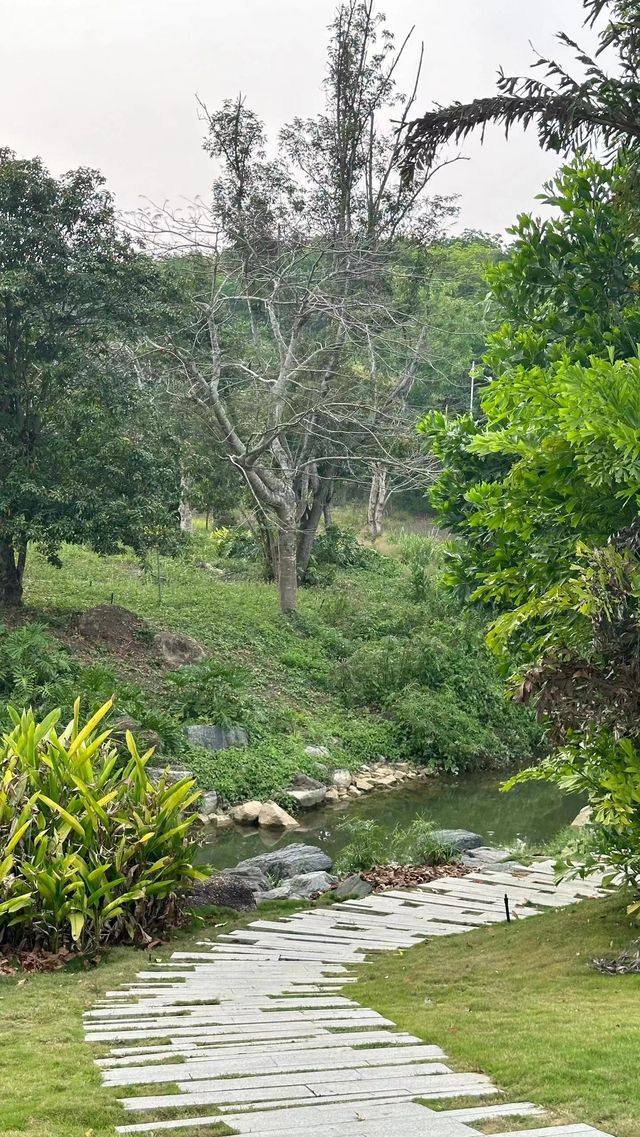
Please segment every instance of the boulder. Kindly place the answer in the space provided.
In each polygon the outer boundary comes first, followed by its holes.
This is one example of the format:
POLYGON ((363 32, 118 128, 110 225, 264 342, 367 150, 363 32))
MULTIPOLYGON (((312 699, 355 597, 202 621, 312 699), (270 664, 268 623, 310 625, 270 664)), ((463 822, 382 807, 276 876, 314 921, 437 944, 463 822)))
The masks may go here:
POLYGON ((310 757, 322 759, 327 759, 331 756, 329 750, 323 746, 308 746, 303 749, 305 754, 310 757))
POLYGON ((257 822, 262 806, 262 802, 255 800, 242 803, 234 807, 230 810, 230 815, 233 821, 239 824, 252 824, 257 822))
POLYGON ((285 900, 306 899, 329 890, 335 882, 336 878, 323 871, 306 874, 302 874, 286 880, 278 886, 260 894, 257 898, 258 903, 263 903, 272 900, 285 900))
POLYGON ((484 846, 484 838, 475 833, 461 829, 440 829, 433 832, 433 838, 452 845, 460 852, 476 849, 484 846))
POLYGON ((246 883, 251 890, 255 893, 263 892, 268 890, 272 887, 272 883, 265 874, 258 866, 248 863, 245 865, 240 865, 225 870, 225 875, 231 878, 235 878, 246 883))
POLYGON ((505 862, 509 855, 509 850, 486 846, 480 846, 470 850, 464 860, 472 863, 486 865, 499 865, 505 862))
POLYGON ((233 827, 233 821, 229 814, 219 811, 213 814, 209 819, 210 823, 214 825, 219 829, 225 829, 233 827))
POLYGON ((345 769, 338 769, 333 772, 332 779, 333 786, 339 789, 348 789, 353 780, 351 772, 345 769))
POLYGON ((287 791, 288 795, 296 804, 301 809, 310 809, 319 805, 326 799, 327 791, 323 785, 316 788, 295 788, 287 791))
POLYGON ((334 803, 340 799, 340 794, 338 790, 334 787, 327 789, 325 796, 325 802, 330 803, 334 803))
POLYGON ((216 813, 218 801, 218 796, 215 790, 208 790, 203 793, 199 803, 198 804, 198 810, 201 815, 208 817, 216 813))
POLYGON ((321 782, 303 773, 299 773, 294 776, 292 787, 295 789, 325 789, 324 783, 321 782))
POLYGON ((157 785, 163 779, 169 784, 177 783, 185 778, 195 778, 196 776, 194 772, 186 768, 173 768, 147 767, 147 771, 149 778, 153 785, 157 785))
POLYGON ((572 827, 580 828, 590 823, 592 819, 592 807, 588 805, 581 810, 571 823, 572 827))
POLYGON ((214 906, 230 908, 239 911, 245 911, 255 909, 256 901, 252 890, 248 883, 237 877, 223 873, 212 875, 208 880, 196 883, 188 898, 189 906, 196 908, 214 906))
POLYGON ((347 791, 348 796, 355 798, 362 796, 362 792, 354 785, 351 785, 347 791))
POLYGON ((372 893, 373 889, 372 885, 358 874, 353 874, 340 882, 333 891, 333 896, 340 900, 362 898, 372 893))
POLYGON ((291 829, 296 828, 300 825, 294 818, 276 803, 272 801, 268 801, 263 804, 258 815, 258 826, 266 828, 274 828, 291 829))
POLYGON ((355 782, 355 787, 362 792, 367 792, 373 789, 373 784, 371 780, 367 778, 358 777, 355 782))
POLYGON ((168 667, 175 668, 200 662, 205 658, 205 651, 195 640, 186 635, 169 631, 161 631, 154 636, 154 643, 163 661, 168 667))
POLYGON ((225 727, 218 724, 200 724, 185 727, 185 735, 188 743, 193 746, 197 746, 212 751, 217 751, 229 748, 245 748, 248 744, 248 734, 242 727, 225 727))
POLYGON ((331 858, 318 847, 301 844, 293 844, 257 856, 241 862, 232 872, 236 872, 240 869, 256 868, 267 875, 271 881, 278 883, 283 880, 292 878, 299 875, 330 871, 332 864, 331 858))

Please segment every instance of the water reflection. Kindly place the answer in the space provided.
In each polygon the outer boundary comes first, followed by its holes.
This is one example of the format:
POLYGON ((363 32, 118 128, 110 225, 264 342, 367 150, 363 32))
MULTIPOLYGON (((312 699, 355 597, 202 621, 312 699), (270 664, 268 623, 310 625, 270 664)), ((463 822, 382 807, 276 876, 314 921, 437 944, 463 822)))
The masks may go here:
POLYGON ((489 844, 509 844, 520 838, 530 841, 543 841, 551 838, 570 822, 584 803, 580 797, 563 795, 554 786, 541 782, 526 783, 505 794, 500 792, 499 786, 504 776, 490 771, 457 779, 433 778, 390 791, 374 793, 335 806, 301 815, 302 828, 286 834, 249 827, 211 833, 211 841, 204 848, 200 859, 219 868, 227 867, 266 849, 302 840, 321 845, 333 858, 348 841, 348 836, 338 826, 345 816, 372 818, 391 832, 397 825, 405 827, 417 817, 426 816, 439 826, 470 829, 483 835, 489 844))

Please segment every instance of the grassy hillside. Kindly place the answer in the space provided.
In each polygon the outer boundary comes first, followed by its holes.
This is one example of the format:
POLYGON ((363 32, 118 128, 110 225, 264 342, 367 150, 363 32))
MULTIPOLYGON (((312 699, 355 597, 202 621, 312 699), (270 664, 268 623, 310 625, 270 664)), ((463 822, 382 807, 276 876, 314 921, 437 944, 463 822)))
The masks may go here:
POLYGON ((0 637, 0 700, 71 707, 76 692, 92 707, 117 691, 117 714, 128 714, 160 737, 167 760, 180 756, 197 771, 204 787, 214 787, 228 800, 280 794, 298 769, 313 773, 318 763, 304 754, 305 744, 329 745, 334 763, 354 767, 381 754, 393 759, 410 757, 438 769, 453 770, 529 756, 538 736, 529 716, 506 702, 495 664, 484 648, 482 626, 475 615, 461 612, 440 585, 439 553, 431 539, 413 536, 395 547, 395 559, 362 549, 348 536, 325 550, 316 567, 317 586, 302 590, 298 615, 286 620, 279 614, 275 587, 261 581, 254 561, 223 556, 217 542, 201 532, 188 543, 181 558, 160 560, 146 571, 128 556, 103 558, 77 547, 65 549, 62 568, 54 568, 35 552, 30 556, 26 589, 27 609, 15 619, 22 628, 0 637), (101 604, 116 604, 139 614, 145 625, 127 642, 107 643, 82 638, 74 624, 77 613, 101 604), (183 724, 201 721, 240 723, 249 730, 249 750, 230 750, 216 755, 184 746, 183 724), (172 676, 157 658, 151 632, 160 629, 179 631, 195 638, 206 650, 209 661, 172 676))

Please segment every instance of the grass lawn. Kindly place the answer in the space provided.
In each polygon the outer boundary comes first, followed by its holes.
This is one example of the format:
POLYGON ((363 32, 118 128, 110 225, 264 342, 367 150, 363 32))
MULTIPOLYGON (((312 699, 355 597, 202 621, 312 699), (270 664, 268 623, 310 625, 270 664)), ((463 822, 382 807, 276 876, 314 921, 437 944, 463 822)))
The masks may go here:
MULTIPOLYGON (((640 1078, 637 1073, 640 1054, 640 975, 605 977, 589 968, 588 961, 624 946, 638 934, 638 925, 631 923, 619 898, 587 903, 515 924, 484 928, 467 935, 435 940, 400 954, 377 956, 365 970, 354 994, 358 1001, 388 1016, 402 1028, 444 1048, 455 1067, 481 1071, 490 1075, 511 1100, 530 1100, 551 1110, 552 1122, 587 1122, 619 1137, 637 1137, 640 1132, 640 1078)), ((517 1128, 512 1121, 486 1127, 486 1132, 517 1128)))
MULTIPOLYGON (((100 1052, 83 1041, 82 1014, 107 992, 133 980, 138 971, 147 968, 149 962, 166 958, 175 950, 190 950, 203 935, 213 939, 217 930, 225 932, 255 919, 256 913, 237 914, 226 911, 207 916, 205 925, 190 933, 177 936, 169 946, 149 953, 123 948, 108 952, 100 966, 88 971, 71 971, 0 978, 0 1134, 4 1137, 113 1137, 116 1125, 132 1120, 118 1104, 118 1092, 101 1086, 100 1074, 92 1061, 100 1052)), ((216 1137, 218 1129, 196 1127, 180 1131, 182 1137, 216 1137)), ((293 910, 293 905, 272 904, 262 906, 260 913, 268 918, 293 910)), ((229 1132, 222 1124, 218 1133, 229 1132)))

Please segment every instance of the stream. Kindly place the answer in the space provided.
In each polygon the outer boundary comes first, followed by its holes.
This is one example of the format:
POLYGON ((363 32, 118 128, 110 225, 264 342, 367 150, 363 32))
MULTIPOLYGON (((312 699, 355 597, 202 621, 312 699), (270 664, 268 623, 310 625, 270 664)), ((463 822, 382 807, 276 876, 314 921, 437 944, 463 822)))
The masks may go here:
POLYGON ((506 776, 505 772, 484 771, 459 778, 436 777, 409 783, 398 789, 370 793, 360 798, 300 814, 300 829, 283 834, 250 826, 212 832, 198 859, 219 869, 226 868, 271 848, 297 842, 319 844, 333 859, 349 841, 348 833, 339 827, 345 819, 370 818, 381 824, 390 832, 397 826, 406 827, 418 817, 426 817, 439 827, 468 829, 483 835, 487 844, 508 846, 520 838, 532 842, 549 840, 572 821, 584 803, 581 797, 564 795, 553 785, 543 782, 524 783, 506 794, 500 792, 499 786, 506 776))

